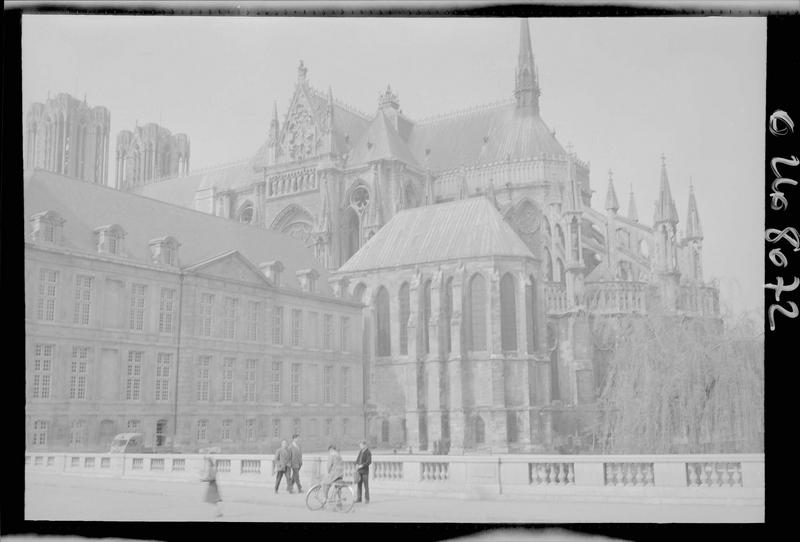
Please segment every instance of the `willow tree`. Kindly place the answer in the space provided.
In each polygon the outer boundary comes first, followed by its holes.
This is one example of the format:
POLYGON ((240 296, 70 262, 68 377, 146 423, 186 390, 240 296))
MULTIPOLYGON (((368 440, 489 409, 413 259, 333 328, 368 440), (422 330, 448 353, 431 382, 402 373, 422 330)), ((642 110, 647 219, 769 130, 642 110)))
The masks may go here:
POLYGON ((752 321, 742 319, 725 328, 718 323, 672 316, 648 315, 628 318, 618 322, 616 338, 600 400, 602 419, 599 436, 604 451, 613 453, 740 452, 763 452, 764 359, 762 336, 752 321))

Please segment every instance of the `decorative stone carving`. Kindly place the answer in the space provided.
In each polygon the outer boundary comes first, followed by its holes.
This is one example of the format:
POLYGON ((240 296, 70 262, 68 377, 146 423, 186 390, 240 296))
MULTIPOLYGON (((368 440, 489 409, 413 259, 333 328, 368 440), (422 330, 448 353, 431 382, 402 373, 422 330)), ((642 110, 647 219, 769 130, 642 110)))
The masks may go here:
POLYGON ((314 155, 317 149, 317 129, 311 112, 307 105, 301 102, 297 102, 290 114, 285 127, 286 133, 284 140, 284 155, 295 161, 304 159, 314 155))

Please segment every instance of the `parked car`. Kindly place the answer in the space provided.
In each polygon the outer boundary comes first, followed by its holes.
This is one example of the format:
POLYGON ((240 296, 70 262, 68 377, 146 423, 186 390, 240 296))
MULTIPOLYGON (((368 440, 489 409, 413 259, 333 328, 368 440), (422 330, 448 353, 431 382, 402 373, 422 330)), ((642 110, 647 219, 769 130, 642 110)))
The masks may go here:
POLYGON ((110 453, 153 453, 153 448, 144 446, 144 435, 141 433, 122 433, 115 436, 110 448, 110 453))

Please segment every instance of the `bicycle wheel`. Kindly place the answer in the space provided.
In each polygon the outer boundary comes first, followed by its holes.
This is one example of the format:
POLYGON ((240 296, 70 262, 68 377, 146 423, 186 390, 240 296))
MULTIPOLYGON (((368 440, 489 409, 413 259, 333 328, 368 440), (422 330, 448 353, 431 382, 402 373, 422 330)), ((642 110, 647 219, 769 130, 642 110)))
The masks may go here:
POLYGON ((320 510, 325 504, 325 499, 322 493, 322 489, 320 484, 317 484, 309 489, 306 496, 306 504, 309 509, 313 511, 320 510))
POLYGON ((344 486, 340 488, 338 495, 339 510, 346 513, 351 511, 354 505, 355 499, 351 486, 344 486))

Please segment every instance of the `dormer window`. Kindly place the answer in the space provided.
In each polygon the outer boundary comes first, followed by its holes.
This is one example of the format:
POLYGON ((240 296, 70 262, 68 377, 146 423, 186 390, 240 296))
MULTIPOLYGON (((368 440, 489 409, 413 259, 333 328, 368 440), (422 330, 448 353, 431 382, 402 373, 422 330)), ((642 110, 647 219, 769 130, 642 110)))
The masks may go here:
POLYGON ((150 248, 153 263, 176 267, 179 265, 178 252, 180 245, 176 238, 169 236, 153 239, 148 243, 150 248))
POLYGON ((47 211, 33 215, 30 220, 32 224, 32 237, 35 242, 40 242, 60 245, 62 240, 62 235, 64 220, 59 214, 54 211, 47 211))
POLYGON ((284 268, 280 261, 270 261, 262 263, 259 267, 264 274, 272 283, 276 287, 281 287, 281 275, 284 268))
POLYGON ((114 224, 98 227, 94 230, 97 236, 97 247, 99 253, 117 255, 122 255, 124 252, 124 241, 125 233, 121 226, 114 224))
POLYGON ((313 293, 317 293, 317 282, 319 274, 316 270, 308 268, 310 269, 303 269, 296 272, 297 277, 303 291, 313 293))

